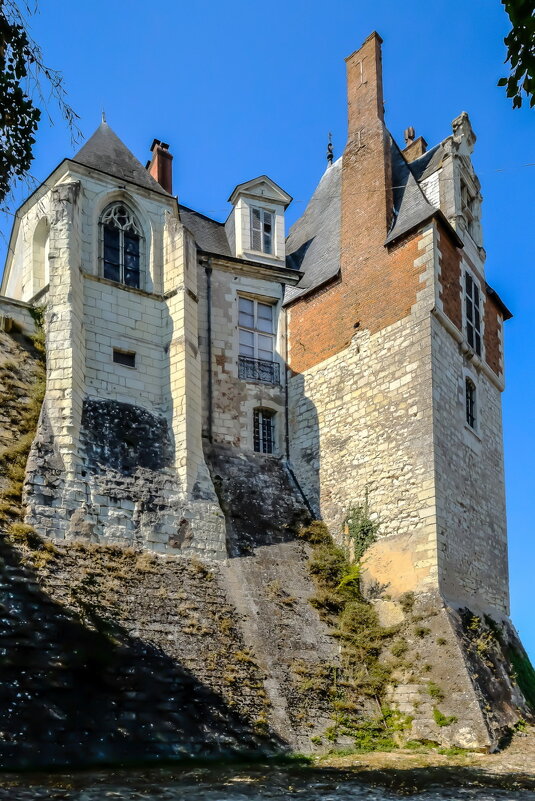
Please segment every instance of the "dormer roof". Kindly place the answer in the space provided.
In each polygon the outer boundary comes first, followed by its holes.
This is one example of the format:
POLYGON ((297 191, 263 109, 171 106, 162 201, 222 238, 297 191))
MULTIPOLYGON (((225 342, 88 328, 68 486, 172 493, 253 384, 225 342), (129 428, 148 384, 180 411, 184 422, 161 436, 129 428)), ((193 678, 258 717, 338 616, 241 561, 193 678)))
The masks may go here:
POLYGON ((264 198, 282 205, 286 208, 292 200, 292 197, 266 175, 262 175, 255 178, 237 185, 228 199, 230 203, 235 204, 238 197, 242 194, 254 197, 264 198))
POLYGON ((90 168, 100 171, 124 181, 170 196, 154 178, 119 138, 106 122, 102 121, 98 128, 89 139, 71 160, 90 168))

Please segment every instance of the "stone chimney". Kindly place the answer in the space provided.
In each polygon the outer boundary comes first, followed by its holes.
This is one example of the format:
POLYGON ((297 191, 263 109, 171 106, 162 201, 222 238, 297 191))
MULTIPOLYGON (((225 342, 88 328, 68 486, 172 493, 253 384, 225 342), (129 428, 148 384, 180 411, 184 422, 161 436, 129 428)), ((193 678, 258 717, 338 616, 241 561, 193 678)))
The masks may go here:
POLYGON ((348 104, 348 136, 342 163, 342 271, 354 268, 371 248, 382 247, 388 231, 392 213, 390 137, 384 126, 381 50, 382 38, 374 31, 365 41, 361 47, 346 59, 348 104))
POLYGON ((426 140, 422 137, 415 138, 415 133, 414 128, 411 126, 404 131, 405 147, 402 152, 407 162, 411 162, 423 155, 426 152, 427 144, 426 140))
POLYGON ((172 195, 172 163, 173 157, 169 152, 169 145, 157 139, 154 139, 150 149, 152 153, 152 159, 147 163, 146 167, 151 175, 162 187, 166 191, 172 195))

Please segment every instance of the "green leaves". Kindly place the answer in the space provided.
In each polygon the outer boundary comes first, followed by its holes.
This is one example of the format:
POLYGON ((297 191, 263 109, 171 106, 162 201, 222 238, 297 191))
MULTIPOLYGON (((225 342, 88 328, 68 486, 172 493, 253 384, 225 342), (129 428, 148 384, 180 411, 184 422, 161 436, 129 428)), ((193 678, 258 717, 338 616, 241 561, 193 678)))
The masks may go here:
POLYGON ((28 171, 32 158, 32 148, 35 141, 34 136, 41 114, 19 84, 27 75, 27 63, 29 43, 28 38, 22 26, 11 22, 4 15, 3 7, 0 7, 0 103, 0 204, 4 199, 14 179, 22 176, 28 171))
POLYGON ((76 122, 77 115, 65 100, 66 95, 61 73, 44 65, 41 48, 32 40, 28 33, 29 25, 25 17, 36 12, 37 7, 24 2, 18 3, 14 0, 0 0, 0 205, 4 200, 14 181, 24 177, 28 172, 33 156, 34 135, 42 114, 37 103, 48 111, 48 104, 43 92, 43 83, 50 89, 49 97, 54 99, 70 129, 73 141, 77 139, 79 132, 76 122))
POLYGON ((535 106, 535 8, 533 0, 501 0, 513 26, 509 34, 505 37, 504 42, 507 48, 507 56, 506 63, 510 62, 511 70, 510 76, 501 78, 498 82, 498 86, 506 87, 506 96, 512 99, 513 108, 521 108, 523 100, 522 93, 529 97, 531 107, 535 106))

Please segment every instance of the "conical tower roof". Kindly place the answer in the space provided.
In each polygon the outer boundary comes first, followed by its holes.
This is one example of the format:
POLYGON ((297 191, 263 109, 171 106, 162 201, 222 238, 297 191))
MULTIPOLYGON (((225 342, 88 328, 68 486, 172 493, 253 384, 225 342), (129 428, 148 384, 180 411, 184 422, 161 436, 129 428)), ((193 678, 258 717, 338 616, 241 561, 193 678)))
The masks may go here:
POLYGON ((128 181, 161 194, 168 194, 163 188, 149 173, 146 169, 119 138, 106 122, 102 121, 99 127, 73 158, 72 161, 108 174, 124 181, 128 181))

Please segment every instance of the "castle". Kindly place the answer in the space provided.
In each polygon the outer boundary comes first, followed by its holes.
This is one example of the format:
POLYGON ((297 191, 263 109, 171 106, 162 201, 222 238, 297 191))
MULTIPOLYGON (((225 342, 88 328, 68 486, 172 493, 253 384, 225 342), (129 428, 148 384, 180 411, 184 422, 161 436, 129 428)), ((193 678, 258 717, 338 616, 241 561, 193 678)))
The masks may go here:
POLYGON ((29 306, 46 305, 47 386, 41 421, 28 464, 25 499, 28 519, 44 536, 135 545, 169 555, 196 552, 216 561, 230 554, 221 490, 226 463, 245 476, 255 475, 255 490, 278 505, 274 473, 284 470, 299 502, 338 533, 348 509, 366 498, 382 534, 366 556, 369 580, 387 587, 394 598, 407 591, 437 594, 445 604, 484 612, 504 621, 509 613, 501 408, 503 385, 503 324, 511 314, 486 281, 480 220, 481 188, 470 159, 476 138, 465 112, 453 121, 451 134, 431 149, 409 129, 402 149, 384 126, 380 38, 375 32, 347 59, 348 137, 342 157, 329 163, 304 213, 285 238, 285 210, 293 198, 266 175, 237 184, 230 196, 231 212, 223 224, 182 205, 172 193, 172 157, 167 144, 154 139, 151 161, 144 168, 104 121, 75 157, 64 159, 18 211, 1 289, 3 315, 23 319, 29 306))

